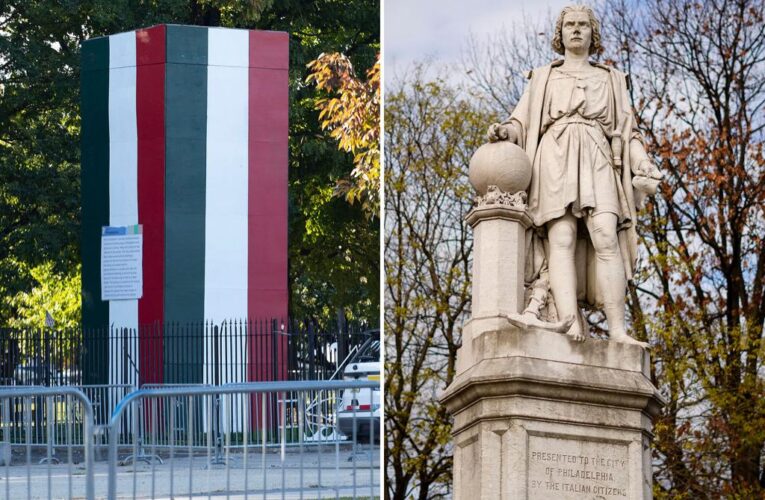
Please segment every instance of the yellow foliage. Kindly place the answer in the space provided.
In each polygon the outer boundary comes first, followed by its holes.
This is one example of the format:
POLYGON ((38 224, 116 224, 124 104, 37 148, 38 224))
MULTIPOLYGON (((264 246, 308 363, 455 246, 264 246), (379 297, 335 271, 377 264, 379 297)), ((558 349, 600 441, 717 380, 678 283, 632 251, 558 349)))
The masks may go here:
POLYGON ((314 83, 319 90, 327 92, 331 96, 318 99, 316 103, 322 128, 330 132, 330 136, 337 140, 339 149, 353 154, 354 167, 349 178, 339 180, 335 187, 335 195, 343 196, 351 203, 360 202, 368 216, 373 217, 379 215, 380 163, 380 69, 379 53, 377 62, 367 72, 365 81, 357 77, 350 61, 345 55, 338 53, 323 54, 307 65, 311 72, 307 78, 308 83, 314 83))

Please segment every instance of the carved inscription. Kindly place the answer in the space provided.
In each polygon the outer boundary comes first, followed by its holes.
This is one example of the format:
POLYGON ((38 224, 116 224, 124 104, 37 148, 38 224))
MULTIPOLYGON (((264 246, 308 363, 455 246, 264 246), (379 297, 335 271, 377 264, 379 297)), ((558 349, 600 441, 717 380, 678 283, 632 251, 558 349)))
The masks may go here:
POLYGON ((630 498, 628 450, 626 445, 592 441, 538 436, 531 435, 529 439, 528 460, 528 499, 556 498, 556 500, 571 499, 623 499, 630 498))

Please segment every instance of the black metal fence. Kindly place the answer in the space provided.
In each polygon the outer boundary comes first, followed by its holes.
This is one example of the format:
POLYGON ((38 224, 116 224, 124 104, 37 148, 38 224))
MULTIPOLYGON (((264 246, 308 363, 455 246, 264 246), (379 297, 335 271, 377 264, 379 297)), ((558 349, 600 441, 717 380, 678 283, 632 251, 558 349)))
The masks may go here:
POLYGON ((135 386, 160 383, 169 384, 203 383, 216 385, 232 382, 288 380, 326 380, 341 372, 344 364, 361 345, 370 338, 376 339, 379 333, 362 325, 348 324, 334 331, 327 331, 305 322, 274 320, 234 320, 215 324, 211 322, 182 324, 178 323, 143 325, 136 329, 118 328, 85 329, 81 328, 62 329, 48 328, 36 329, 0 328, 0 385, 55 385, 128 384, 135 386))

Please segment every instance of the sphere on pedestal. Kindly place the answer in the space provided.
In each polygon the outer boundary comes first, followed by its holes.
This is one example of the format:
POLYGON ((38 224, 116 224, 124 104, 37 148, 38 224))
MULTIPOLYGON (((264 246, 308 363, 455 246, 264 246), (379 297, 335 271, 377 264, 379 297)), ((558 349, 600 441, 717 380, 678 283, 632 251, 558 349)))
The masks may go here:
POLYGON ((485 195, 490 185, 496 185, 502 192, 513 193, 526 190, 529 186, 532 170, 531 164, 525 151, 517 145, 508 141, 500 141, 484 144, 475 152, 471 159, 469 169, 469 181, 479 195, 485 195))

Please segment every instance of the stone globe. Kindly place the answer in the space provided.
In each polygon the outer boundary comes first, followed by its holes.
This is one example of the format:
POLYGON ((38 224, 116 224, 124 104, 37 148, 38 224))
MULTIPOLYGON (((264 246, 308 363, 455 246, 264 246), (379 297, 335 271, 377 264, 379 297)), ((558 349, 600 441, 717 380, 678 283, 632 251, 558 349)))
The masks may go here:
POLYGON ((532 168, 527 154, 521 147, 508 141, 500 141, 484 144, 475 152, 470 161, 469 170, 469 181, 479 195, 485 195, 490 185, 496 185, 501 191, 514 194, 520 191, 525 191, 529 186, 532 172, 532 168))

